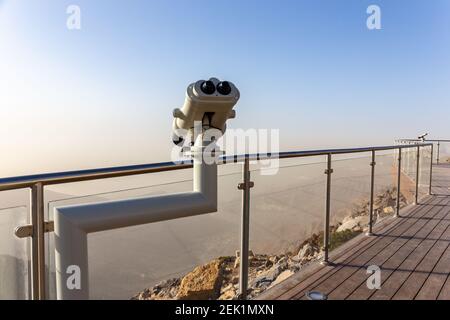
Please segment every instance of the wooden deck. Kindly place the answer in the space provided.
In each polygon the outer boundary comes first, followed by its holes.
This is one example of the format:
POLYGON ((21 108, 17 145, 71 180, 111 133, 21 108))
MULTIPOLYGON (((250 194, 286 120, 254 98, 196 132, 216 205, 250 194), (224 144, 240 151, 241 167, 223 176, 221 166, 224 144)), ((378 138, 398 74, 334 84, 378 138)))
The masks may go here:
POLYGON ((433 195, 422 198, 418 205, 405 208, 401 213, 401 217, 389 219, 374 228, 375 235, 370 237, 362 235, 353 239, 330 254, 332 265, 324 266, 317 263, 311 265, 261 295, 258 299, 306 299, 305 293, 313 290, 327 294, 329 299, 341 300, 348 299, 364 300, 371 299, 399 299, 403 300, 420 299, 450 299, 450 165, 441 165, 433 167, 433 195), (381 270, 381 289, 369 290, 366 283, 369 276, 366 268, 371 265, 378 265, 381 270))

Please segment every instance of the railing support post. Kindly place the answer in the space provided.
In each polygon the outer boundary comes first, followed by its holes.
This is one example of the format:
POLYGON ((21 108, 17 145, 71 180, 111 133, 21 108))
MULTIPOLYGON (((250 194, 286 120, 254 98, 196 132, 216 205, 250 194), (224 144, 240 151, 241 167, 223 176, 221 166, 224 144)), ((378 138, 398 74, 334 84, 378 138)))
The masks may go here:
POLYGON ((333 170, 331 166, 332 162, 332 156, 330 152, 327 156, 327 169, 324 171, 327 176, 326 189, 326 207, 324 227, 324 254, 323 259, 321 263, 324 265, 329 265, 329 253, 330 231, 330 214, 331 192, 331 177, 333 170))
POLYGON ((45 232, 44 209, 44 191, 42 183, 36 183, 31 189, 31 218, 33 229, 31 245, 31 253, 32 251, 31 259, 32 281, 32 296, 34 300, 45 300, 45 250, 44 236, 45 232))
POLYGON ((416 192, 415 197, 414 204, 419 204, 419 182, 420 164, 420 146, 417 146, 416 165, 416 192))
POLYGON ((250 190, 254 185, 254 183, 250 181, 250 166, 249 159, 250 158, 246 157, 244 162, 243 171, 243 183, 238 184, 238 189, 243 191, 242 202, 241 232, 240 255, 239 254, 240 264, 239 291, 239 295, 240 299, 244 300, 247 298, 248 284, 249 262, 249 235, 250 213, 250 190))
POLYGON ((440 141, 438 141, 437 148, 437 163, 439 166, 440 158, 440 141))
POLYGON ((402 154, 402 150, 403 149, 399 148, 398 153, 398 161, 397 180, 397 191, 396 208, 396 212, 395 217, 399 217, 400 215, 400 208, 401 188, 401 174, 402 154))
POLYGON ((430 170, 430 181, 428 191, 428 195, 432 196, 431 195, 431 186, 433 183, 433 150, 434 152, 433 148, 434 146, 432 143, 431 148, 431 153, 430 170))
POLYGON ((370 165, 371 167, 371 178, 370 193, 369 214, 369 229, 366 235, 370 237, 373 233, 373 217, 374 197, 374 190, 375 170, 376 163, 375 161, 376 159, 375 150, 372 150, 372 157, 370 165))

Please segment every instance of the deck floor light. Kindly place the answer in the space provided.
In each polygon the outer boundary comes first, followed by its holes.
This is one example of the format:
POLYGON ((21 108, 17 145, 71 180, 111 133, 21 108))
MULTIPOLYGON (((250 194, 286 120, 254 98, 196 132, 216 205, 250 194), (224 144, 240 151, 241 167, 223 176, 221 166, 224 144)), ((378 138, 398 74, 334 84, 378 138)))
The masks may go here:
POLYGON ((328 296, 325 294, 318 291, 308 291, 305 295, 308 300, 328 300, 328 296))

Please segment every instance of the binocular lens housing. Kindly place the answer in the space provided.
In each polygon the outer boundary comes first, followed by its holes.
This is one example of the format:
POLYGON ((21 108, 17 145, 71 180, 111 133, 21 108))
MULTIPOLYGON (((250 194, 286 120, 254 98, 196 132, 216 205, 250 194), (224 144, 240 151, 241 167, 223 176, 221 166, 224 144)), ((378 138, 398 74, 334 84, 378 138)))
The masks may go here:
POLYGON ((229 83, 230 82, 224 81, 222 82, 220 82, 217 86, 217 90, 220 94, 225 95, 229 95, 231 93, 232 89, 229 83))
POLYGON ((213 82, 209 80, 207 81, 206 81, 201 84, 201 88, 202 92, 208 95, 209 95, 213 94, 216 90, 216 88, 213 82))

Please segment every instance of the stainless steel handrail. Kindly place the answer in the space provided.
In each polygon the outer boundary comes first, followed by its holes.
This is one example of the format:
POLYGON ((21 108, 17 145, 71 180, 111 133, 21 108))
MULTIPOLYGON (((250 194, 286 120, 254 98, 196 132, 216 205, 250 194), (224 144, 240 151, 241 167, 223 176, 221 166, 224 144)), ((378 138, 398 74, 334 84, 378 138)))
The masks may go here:
MULTIPOLYGON (((192 161, 184 161, 182 162, 168 162, 148 164, 125 166, 93 169, 51 173, 4 178, 0 179, 0 191, 19 189, 26 188, 30 188, 37 183, 41 183, 45 186, 48 185, 63 184, 68 183, 119 177, 184 169, 192 168, 192 161)), ((219 158, 219 164, 240 163, 248 159, 252 161, 257 160, 294 158, 312 156, 346 154, 392 150, 408 148, 414 147, 410 145, 395 145, 393 146, 385 146, 357 148, 331 149, 320 150, 300 151, 260 154, 248 154, 229 156, 223 156, 219 158)), ((422 147, 433 145, 428 143, 418 144, 422 147)))
MULTIPOLYGON (((184 161, 182 162, 168 162, 127 166, 50 173, 6 178, 0 179, 0 191, 29 188, 31 192, 31 219, 32 223, 31 242, 32 252, 31 256, 32 276, 32 293, 33 299, 45 299, 45 242, 46 222, 44 218, 44 186, 69 183, 144 174, 177 170, 192 168, 192 161, 184 161)), ((229 156, 223 156, 219 158, 219 164, 244 163, 243 170, 243 183, 238 187, 243 193, 241 244, 240 291, 241 298, 246 299, 248 284, 248 260, 249 222, 250 190, 253 184, 250 180, 250 170, 249 161, 272 159, 283 159, 316 156, 327 156, 327 167, 326 206, 326 220, 324 234, 329 235, 330 198, 332 166, 332 155, 336 155, 372 152, 372 176, 373 178, 375 151, 397 150, 399 154, 399 168, 400 168, 401 150, 411 148, 418 148, 430 146, 433 153, 433 143, 417 143, 412 144, 387 146, 317 150, 298 151, 262 154, 248 154, 229 156)), ((324 263, 328 263, 328 240, 324 244, 324 263)), ((371 196, 373 199, 374 186, 372 178, 371 185, 371 196)), ((416 179, 416 200, 418 191, 418 179, 416 179)), ((430 192, 431 190, 431 173, 430 175, 430 192)), ((397 202, 397 214, 399 207, 397 202)), ((396 186, 400 190, 400 185, 396 186)))

